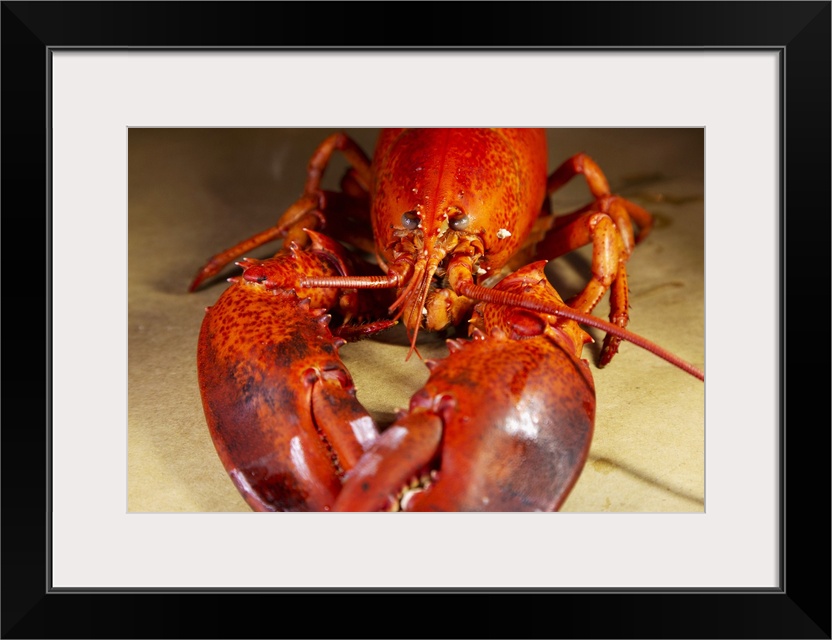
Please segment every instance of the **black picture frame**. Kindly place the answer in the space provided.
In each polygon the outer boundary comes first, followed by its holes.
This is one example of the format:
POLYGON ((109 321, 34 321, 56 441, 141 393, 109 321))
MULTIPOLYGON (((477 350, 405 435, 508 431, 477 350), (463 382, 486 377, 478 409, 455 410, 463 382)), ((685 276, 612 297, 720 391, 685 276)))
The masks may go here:
MULTIPOLYGON (((426 637, 458 633, 440 612, 451 611, 469 635, 487 637, 830 638, 830 491, 829 368, 826 355, 813 347, 808 313, 828 323, 830 308, 830 2, 554 2, 516 3, 2 2, 2 184, 4 336, 8 338, 4 361, 2 452, 2 638, 195 637, 249 637, 297 634, 298 624, 315 637, 385 636, 426 637), (456 591, 451 590, 246 592, 222 591, 95 590, 57 593, 50 586, 48 545, 50 530, 50 273, 51 265, 49 109, 50 52, 64 47, 95 49, 141 47, 197 49, 258 47, 383 49, 395 47, 487 49, 508 48, 778 50, 782 79, 780 274, 781 579, 777 589, 588 590, 456 591), (385 612, 407 615, 407 623, 387 626, 385 612), (321 616, 299 616, 300 604, 317 608, 321 616), (381 13, 378 23, 367 15, 381 13)), ((726 322, 754 323, 725 308, 726 322)), ((758 275, 738 266, 736 284, 758 275)), ((78 287, 95 286, 88 274, 77 274, 78 287)), ((737 345, 738 359, 754 345, 737 345)))

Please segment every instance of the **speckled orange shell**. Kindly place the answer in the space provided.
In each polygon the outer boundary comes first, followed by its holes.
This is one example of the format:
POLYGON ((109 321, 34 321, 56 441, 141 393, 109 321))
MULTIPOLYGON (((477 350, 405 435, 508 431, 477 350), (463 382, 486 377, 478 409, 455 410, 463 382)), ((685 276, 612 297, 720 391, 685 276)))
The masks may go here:
POLYGON ((444 425, 439 478, 433 486, 413 498, 408 510, 439 511, 554 511, 561 505, 579 476, 586 460, 594 429, 595 397, 594 383, 586 363, 573 355, 557 341, 542 335, 528 340, 490 337, 484 340, 474 340, 434 368, 426 385, 411 401, 411 408, 436 406, 437 399, 444 398, 449 407, 442 415, 444 425))
POLYGON ((442 215, 450 207, 459 207, 469 216, 470 222, 467 231, 480 237, 485 248, 483 269, 499 269, 518 250, 540 212, 546 194, 547 160, 545 133, 543 129, 383 129, 373 158, 372 215, 374 232, 380 252, 387 261, 393 260, 389 248, 395 237, 393 231, 401 226, 402 213, 419 210, 425 238, 438 234, 442 215))
POLYGON ((344 432, 339 437, 351 464, 362 452, 361 443, 353 438, 353 425, 372 422, 356 398, 353 383, 337 352, 337 343, 322 312, 338 299, 333 289, 304 290, 296 285, 298 277, 312 273, 323 276, 337 273, 327 260, 306 252, 286 253, 247 269, 248 274, 262 275, 283 286, 272 288, 243 279, 229 287, 206 313, 199 337, 197 358, 200 389, 209 430, 222 463, 248 504, 256 511, 326 511, 340 490, 342 471, 335 467, 333 449, 322 441, 319 430, 344 432), (325 400, 325 410, 340 418, 319 426, 316 411, 316 396, 325 400), (311 305, 308 295, 316 298, 311 305))

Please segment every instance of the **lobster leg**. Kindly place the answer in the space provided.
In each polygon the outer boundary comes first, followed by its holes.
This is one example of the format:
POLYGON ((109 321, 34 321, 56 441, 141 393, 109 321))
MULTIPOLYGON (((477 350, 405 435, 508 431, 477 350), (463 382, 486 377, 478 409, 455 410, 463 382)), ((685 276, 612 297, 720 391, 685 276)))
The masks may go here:
MULTIPOLYGON (((627 285, 626 264, 629 254, 616 225, 606 213, 590 212, 583 215, 567 225, 552 231, 538 247, 539 252, 546 255, 559 256, 585 244, 592 243, 593 248, 591 265, 592 277, 581 292, 569 300, 569 305, 586 313, 591 312, 606 292, 612 288, 609 321, 625 329, 628 323, 629 293, 627 285)), ((617 351, 620 339, 607 334, 601 354, 599 366, 608 364, 617 351)))
MULTIPOLYGON (((578 175, 583 175, 593 196, 597 200, 601 200, 612 195, 606 178, 599 166, 587 154, 579 153, 567 160, 550 175, 547 181, 547 192, 551 195, 565 184, 578 175)), ((625 236, 625 242, 630 248, 644 240, 652 229, 653 221, 651 214, 641 207, 619 196, 613 198, 620 202, 626 211, 627 215, 634 220, 639 227, 639 233, 633 238, 631 224, 623 218, 620 214, 616 214, 616 222, 622 222, 622 232, 625 236)))
MULTIPOLYGON (((626 264, 636 244, 644 239, 652 228, 652 217, 646 210, 623 198, 611 194, 607 180, 596 163, 584 154, 577 154, 561 165, 548 179, 547 190, 551 194, 577 175, 583 175, 592 194, 596 200, 590 205, 570 214, 555 217, 551 222, 551 228, 537 246, 537 256, 550 259, 558 257, 592 242, 592 277, 583 290, 569 301, 570 306, 589 314, 607 291, 611 290, 609 321, 625 329, 629 321, 629 294, 627 284, 626 264), (633 221, 639 226, 638 235, 634 234, 633 221)), ((617 352, 620 339, 608 334, 605 338, 599 363, 603 368, 617 352)))
POLYGON ((308 166, 306 183, 303 195, 286 210, 274 226, 264 230, 211 257, 199 271, 188 289, 193 292, 205 281, 217 275, 226 265, 256 248, 282 237, 286 246, 293 242, 302 248, 308 244, 307 229, 322 229, 331 227, 330 233, 369 252, 374 249, 371 238, 372 232, 369 225, 369 200, 367 191, 371 176, 369 159, 357 144, 346 135, 339 133, 330 136, 322 142, 312 155, 308 166), (335 150, 342 152, 351 166, 341 180, 342 193, 321 190, 321 180, 335 150))
MULTIPOLYGON (((450 356, 443 361, 427 361, 431 371, 427 384, 411 398, 410 410, 389 427, 348 474, 333 510, 486 511, 552 511, 560 507, 577 479, 585 463, 593 431, 595 404, 594 384, 588 366, 576 355, 588 337, 577 325, 519 308, 481 304, 475 321, 474 340, 449 340, 450 356), (483 402, 482 389, 489 389, 488 402, 483 402)), ((560 299, 543 276, 543 263, 535 263, 497 284, 505 290, 529 293, 544 289, 541 299, 560 299)))

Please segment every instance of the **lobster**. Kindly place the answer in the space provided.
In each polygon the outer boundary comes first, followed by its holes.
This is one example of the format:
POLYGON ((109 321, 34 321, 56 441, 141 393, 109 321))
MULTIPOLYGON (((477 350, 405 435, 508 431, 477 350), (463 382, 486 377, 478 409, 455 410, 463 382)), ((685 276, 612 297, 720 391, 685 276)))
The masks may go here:
POLYGON ((240 259, 243 272, 206 312, 199 335, 197 358, 200 390, 209 431, 223 465, 249 506, 255 511, 484 511, 557 511, 583 470, 592 438, 595 412, 595 383, 581 349, 593 339, 579 325, 591 326, 606 332, 598 366, 610 364, 622 339, 637 344, 703 381, 702 371, 625 328, 629 321, 626 265, 634 249, 652 230, 652 217, 644 208, 612 193, 601 169, 585 153, 571 157, 550 175, 543 129, 386 129, 381 132, 372 160, 346 134, 333 134, 321 143, 309 160, 305 190, 273 226, 212 257, 199 271, 190 286, 192 292, 237 258, 273 240, 283 239, 282 249, 271 259, 240 259), (430 378, 391 425, 381 429, 358 401, 354 383, 337 350, 344 344, 383 331, 400 322, 405 326, 413 355, 420 330, 455 332, 446 359, 425 361, 430 378), (545 276, 545 263, 586 244, 592 244, 591 278, 577 295, 564 302, 545 276), (584 177, 593 202, 567 215, 553 215, 548 197, 578 175, 584 177), (320 182, 336 150, 349 162, 338 191, 323 190, 320 182), (609 322, 590 314, 609 290, 609 322))

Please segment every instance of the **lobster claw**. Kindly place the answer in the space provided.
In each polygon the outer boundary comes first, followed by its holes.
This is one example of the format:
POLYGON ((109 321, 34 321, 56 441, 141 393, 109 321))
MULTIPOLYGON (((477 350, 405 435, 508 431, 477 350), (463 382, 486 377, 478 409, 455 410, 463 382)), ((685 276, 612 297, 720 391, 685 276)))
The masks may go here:
MULTIPOLYGON (((594 428, 595 389, 588 365, 575 354, 578 348, 568 334, 546 322, 529 322, 529 310, 508 308, 501 310, 503 327, 498 316, 484 324, 488 332, 476 331, 472 341, 453 340, 450 357, 434 365, 426 385, 412 397, 409 412, 386 430, 347 476, 342 489, 333 510, 490 511, 554 511, 560 507, 579 476, 586 460, 594 428), (506 330, 513 322, 522 324, 513 334, 506 330), (487 403, 483 397, 483 389, 489 389, 487 403)), ((543 263, 526 268, 503 286, 507 289, 522 279, 521 286, 528 290, 529 273, 543 263)), ((535 286, 552 288, 541 274, 535 286)), ((574 332, 583 343, 582 330, 574 332)))
POLYGON ((429 483, 431 463, 439 454, 443 430, 443 422, 438 416, 429 412, 421 411, 405 415, 385 430, 368 452, 362 457, 345 479, 345 483, 333 509, 337 511, 364 511, 407 510, 411 498, 429 483))
POLYGON ((341 487, 342 476, 377 438, 377 431, 370 416, 357 400, 354 385, 336 350, 345 341, 332 335, 326 310, 338 304, 339 295, 336 289, 319 289, 308 294, 297 285, 298 278, 311 272, 325 275, 338 274, 332 257, 321 251, 301 251, 294 247, 267 261, 247 264, 245 272, 206 313, 199 336, 198 355, 199 382, 208 426, 221 461, 247 503, 256 511, 328 511, 341 487))
POLYGON ((434 368, 425 387, 412 399, 409 413, 386 429, 346 478, 334 510, 485 511, 553 511, 561 505, 583 468, 593 432, 595 400, 593 381, 586 365, 545 337, 520 341, 491 335, 485 340, 474 340, 434 368), (483 402, 482 387, 491 390, 488 402, 483 402))

